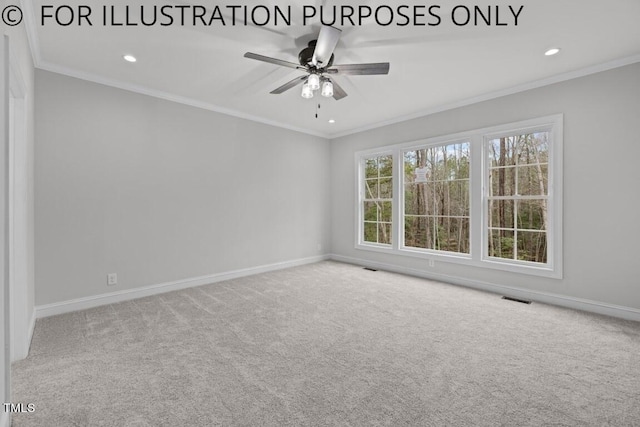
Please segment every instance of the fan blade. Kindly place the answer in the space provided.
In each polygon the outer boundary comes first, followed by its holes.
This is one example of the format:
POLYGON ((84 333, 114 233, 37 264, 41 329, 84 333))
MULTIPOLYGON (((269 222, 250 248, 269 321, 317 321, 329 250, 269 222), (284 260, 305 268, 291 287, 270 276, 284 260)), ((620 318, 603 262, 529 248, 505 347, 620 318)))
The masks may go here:
POLYGON ((366 64, 354 64, 338 65, 334 65, 329 69, 325 71, 331 74, 354 75, 381 75, 389 73, 390 63, 368 63, 366 64))
POLYGON ((335 100, 339 100, 347 96, 347 94, 341 86, 339 86, 337 82, 333 79, 331 79, 331 81, 333 85, 333 97, 335 100))
POLYGON ((312 64, 321 69, 323 65, 328 64, 331 57, 340 37, 342 30, 329 26, 324 25, 321 28, 316 44, 312 60, 312 64))
POLYGON ((298 64, 291 62, 273 58, 253 53, 249 52, 244 54, 244 57, 265 62, 286 67, 305 70, 305 68, 298 64))
POLYGON ((280 94, 294 87, 303 82, 309 76, 305 75, 303 76, 299 76, 279 87, 270 92, 272 94, 280 94))

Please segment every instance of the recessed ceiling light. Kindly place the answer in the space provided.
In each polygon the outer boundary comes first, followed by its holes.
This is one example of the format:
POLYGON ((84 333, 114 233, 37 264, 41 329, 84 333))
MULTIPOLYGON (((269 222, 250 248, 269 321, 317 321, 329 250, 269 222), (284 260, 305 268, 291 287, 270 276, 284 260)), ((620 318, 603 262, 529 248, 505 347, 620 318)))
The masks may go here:
POLYGON ((123 58, 125 60, 132 63, 137 61, 137 59, 132 55, 124 55, 123 58))
POLYGON ((552 48, 548 50, 545 53, 546 56, 551 56, 556 54, 560 52, 560 49, 558 48, 552 48))
POLYGON ((335 120, 333 119, 331 119, 327 121, 331 124, 335 123, 335 120))

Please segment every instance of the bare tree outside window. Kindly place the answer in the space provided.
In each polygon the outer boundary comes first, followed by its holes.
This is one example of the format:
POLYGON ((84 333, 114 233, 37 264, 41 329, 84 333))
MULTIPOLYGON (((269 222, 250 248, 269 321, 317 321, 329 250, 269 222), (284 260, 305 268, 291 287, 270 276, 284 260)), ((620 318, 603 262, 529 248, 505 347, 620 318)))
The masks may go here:
POLYGON ((450 144, 425 147, 404 152, 404 246, 409 247, 469 254, 470 248, 469 176, 470 162, 470 142, 461 142, 450 144))
POLYGON ((357 168, 357 233, 355 248, 423 259, 430 268, 441 262, 555 278, 563 278, 563 176, 563 115, 557 114, 526 120, 395 144, 355 153, 357 168))
POLYGON ((393 155, 384 155, 365 159, 364 176, 364 195, 362 202, 364 242, 378 243, 383 244, 391 244, 392 234, 392 212, 393 190, 393 155))
POLYGON ((493 257, 541 263, 547 263, 548 199, 549 132, 536 132, 525 134, 508 136, 492 139, 487 142, 489 162, 487 196, 488 256, 493 257))

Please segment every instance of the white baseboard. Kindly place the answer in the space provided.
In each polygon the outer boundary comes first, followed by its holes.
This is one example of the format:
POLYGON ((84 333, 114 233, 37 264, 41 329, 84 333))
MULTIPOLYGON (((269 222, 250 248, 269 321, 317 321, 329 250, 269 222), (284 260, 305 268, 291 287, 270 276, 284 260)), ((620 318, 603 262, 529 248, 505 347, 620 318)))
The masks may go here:
POLYGON ((454 276, 430 272, 362 259, 333 254, 331 254, 329 259, 341 262, 360 265, 366 267, 414 276, 486 291, 538 302, 620 318, 635 321, 640 321, 640 310, 634 308, 610 304, 591 300, 572 297, 564 295, 528 290, 458 277, 454 276))
POLYGON ((51 316, 130 300, 162 293, 194 287, 252 275, 328 260, 330 255, 321 255, 312 257, 288 261, 209 275, 141 287, 88 297, 81 298, 55 303, 35 306, 35 318, 42 318, 51 316))
POLYGON ((33 332, 36 318, 41 318, 66 313, 158 294, 252 275, 323 261, 327 259, 379 269, 472 288, 529 300, 635 321, 640 321, 640 310, 633 308, 551 293, 527 290, 518 288, 443 274, 435 273, 357 258, 331 254, 254 267, 175 281, 77 299, 56 303, 37 306, 29 330, 29 343, 33 332))

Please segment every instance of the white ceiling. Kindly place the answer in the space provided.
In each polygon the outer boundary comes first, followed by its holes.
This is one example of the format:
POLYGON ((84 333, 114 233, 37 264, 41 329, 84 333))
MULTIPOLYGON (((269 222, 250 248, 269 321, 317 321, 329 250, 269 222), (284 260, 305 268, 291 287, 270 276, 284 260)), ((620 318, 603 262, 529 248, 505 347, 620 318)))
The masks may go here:
POLYGON ((367 5, 375 7, 386 3, 363 0, 356 1, 310 0, 303 2, 267 0, 223 3, 240 5, 291 6, 293 20, 290 26, 211 26, 119 27, 102 25, 102 5, 115 6, 117 22, 124 22, 124 6, 129 6, 133 22, 139 22, 139 6, 196 4, 208 7, 221 2, 171 0, 106 0, 102 2, 26 0, 23 7, 37 67, 183 102, 321 136, 333 137, 470 102, 640 60, 640 0, 522 0, 515 2, 476 0, 472 2, 403 2, 410 5, 439 5, 440 26, 382 26, 370 21, 361 26, 336 26, 344 31, 334 53, 336 64, 390 62, 390 73, 385 76, 341 76, 336 79, 349 95, 340 101, 318 97, 311 100, 301 98, 299 86, 281 95, 270 95, 270 91, 298 75, 299 71, 244 58, 243 54, 248 51, 297 63, 297 54, 319 31, 318 19, 302 26, 302 5, 367 5), (61 26, 50 20, 41 26, 41 4, 71 5, 92 4, 92 25, 61 26), (451 24, 450 11, 457 4, 483 7, 499 5, 500 22, 510 22, 508 26, 456 26, 451 24), (514 27, 509 7, 524 6, 514 27), (559 55, 544 57, 545 50, 556 46, 563 48, 559 55), (139 60, 134 64, 125 62, 121 56, 131 53, 139 60), (318 120, 315 116, 318 101, 321 105, 318 120))

